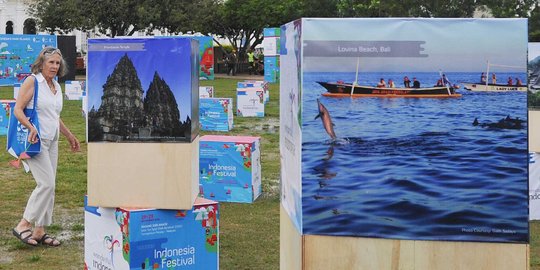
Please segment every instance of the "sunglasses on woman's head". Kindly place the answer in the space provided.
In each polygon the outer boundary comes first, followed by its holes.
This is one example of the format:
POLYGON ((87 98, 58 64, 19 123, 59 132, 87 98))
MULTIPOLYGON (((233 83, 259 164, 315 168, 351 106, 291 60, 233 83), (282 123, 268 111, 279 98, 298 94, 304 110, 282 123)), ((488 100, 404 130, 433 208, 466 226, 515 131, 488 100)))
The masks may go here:
POLYGON ((46 55, 51 55, 55 53, 59 53, 57 54, 61 55, 61 53, 59 49, 55 48, 49 48, 45 50, 43 54, 46 55))

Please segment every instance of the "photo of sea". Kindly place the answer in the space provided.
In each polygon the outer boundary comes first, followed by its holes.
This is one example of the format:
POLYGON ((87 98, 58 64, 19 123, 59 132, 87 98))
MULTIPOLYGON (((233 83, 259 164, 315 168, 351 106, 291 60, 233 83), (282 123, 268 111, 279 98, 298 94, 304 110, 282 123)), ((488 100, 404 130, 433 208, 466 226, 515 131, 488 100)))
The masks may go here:
POLYGON ((280 137, 282 161, 282 204, 301 234, 316 235, 369 237, 414 240, 525 243, 529 242, 528 205, 528 119, 526 85, 528 81, 527 62, 527 21, 520 19, 426 19, 374 18, 337 19, 310 18, 288 24, 281 29, 281 52, 282 68, 280 105, 282 109, 280 137), (418 90, 404 85, 404 77, 420 82, 418 90), (396 86, 377 86, 382 78, 387 84, 391 79, 396 86))
MULTIPOLYGON (((304 73, 302 167, 302 199, 305 234, 327 235, 388 237, 398 239, 527 242, 528 238, 527 169, 527 134, 526 121, 522 129, 506 129, 473 125, 475 118, 481 123, 495 123, 507 117, 527 120, 526 92, 484 93, 458 89, 463 96, 458 98, 329 98, 320 95, 326 91, 316 81, 354 81, 356 73, 304 73), (320 119, 314 119, 318 114, 317 98, 329 110, 337 138, 334 142, 324 130, 320 119)), ((359 85, 374 85, 380 78, 391 79, 402 85, 403 76, 416 77, 425 86, 433 86, 440 77, 438 72, 409 73, 377 73, 359 74, 359 85)), ((445 73, 453 83, 479 81, 481 72, 461 73, 445 73)), ((517 77, 526 82, 526 73, 496 73, 499 78, 517 77)))

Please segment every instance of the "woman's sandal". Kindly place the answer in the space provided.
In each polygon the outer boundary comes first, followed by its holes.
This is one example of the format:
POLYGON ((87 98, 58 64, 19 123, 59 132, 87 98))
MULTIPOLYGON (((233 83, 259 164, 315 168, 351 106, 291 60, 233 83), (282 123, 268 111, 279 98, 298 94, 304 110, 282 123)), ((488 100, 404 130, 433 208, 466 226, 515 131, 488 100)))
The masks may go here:
POLYGON ((56 239, 52 237, 47 234, 44 234, 39 240, 35 240, 40 244, 46 246, 53 247, 57 247, 61 245, 61 242, 56 239), (51 240, 47 242, 47 239, 51 239, 51 240), (55 244, 55 240, 57 243, 59 244, 55 244))
POLYGON ((35 247, 39 243, 39 241, 35 241, 38 243, 33 243, 29 242, 29 240, 34 240, 32 237, 32 230, 30 229, 24 230, 18 233, 14 227, 12 230, 13 235, 19 239, 22 242, 27 245, 35 247), (26 237, 23 238, 22 235, 26 233, 28 233, 26 237))

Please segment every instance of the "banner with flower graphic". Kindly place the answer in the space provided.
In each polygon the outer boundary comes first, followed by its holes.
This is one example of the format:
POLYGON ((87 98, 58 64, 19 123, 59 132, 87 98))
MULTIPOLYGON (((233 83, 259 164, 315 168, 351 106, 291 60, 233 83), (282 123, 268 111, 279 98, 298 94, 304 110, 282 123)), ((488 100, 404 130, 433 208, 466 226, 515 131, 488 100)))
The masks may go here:
POLYGON ((207 135, 200 138, 199 153, 199 165, 200 175, 199 182, 202 190, 200 194, 206 198, 219 201, 252 203, 261 194, 260 137, 232 136, 223 136, 207 135))
POLYGON ((109 208, 85 206, 85 269, 218 269, 219 245, 219 214, 217 202, 198 197, 192 210, 172 210, 109 208))

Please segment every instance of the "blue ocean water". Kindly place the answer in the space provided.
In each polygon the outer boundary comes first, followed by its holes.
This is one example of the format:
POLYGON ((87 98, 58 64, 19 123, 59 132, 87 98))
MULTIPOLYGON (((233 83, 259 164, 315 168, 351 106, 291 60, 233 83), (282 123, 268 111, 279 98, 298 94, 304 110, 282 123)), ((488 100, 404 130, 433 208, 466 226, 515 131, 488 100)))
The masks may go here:
MULTIPOLYGON (((305 234, 378 237, 402 239, 507 242, 528 242, 528 219, 527 172, 528 168, 527 127, 519 130, 493 129, 471 125, 476 117, 480 123, 497 121, 509 115, 513 118, 527 119, 526 92, 487 93, 457 90, 464 95, 460 98, 439 99, 435 98, 331 98, 320 96, 326 90, 315 81, 354 81, 355 73, 304 73, 303 98, 303 160, 302 172, 303 182, 303 226, 305 234), (335 125, 334 130, 339 140, 332 142, 324 129, 320 119, 314 119, 318 113, 317 98, 327 108, 335 125)), ((403 76, 417 77, 424 86, 436 84, 439 73, 368 73, 359 75, 359 85, 375 85, 380 78, 393 79, 397 85, 402 85, 403 76)), ((448 78, 454 83, 479 81, 480 73, 447 73, 448 78)), ((526 82, 526 73, 497 73, 499 78, 517 77, 526 82)))

